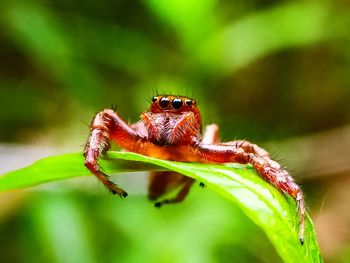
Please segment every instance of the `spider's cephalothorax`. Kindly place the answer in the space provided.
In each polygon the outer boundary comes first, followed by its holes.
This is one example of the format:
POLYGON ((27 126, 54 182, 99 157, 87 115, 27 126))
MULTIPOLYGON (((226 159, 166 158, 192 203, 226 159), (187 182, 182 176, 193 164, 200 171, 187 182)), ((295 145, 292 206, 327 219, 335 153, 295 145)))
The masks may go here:
MULTIPOLYGON (((109 149, 109 142, 113 141, 126 150, 153 157, 169 160, 189 162, 216 163, 222 163, 233 162, 245 164, 250 163, 262 177, 284 193, 288 194, 296 199, 300 218, 299 238, 302 244, 304 239, 305 209, 302 191, 289 174, 280 164, 270 158, 269 154, 263 149, 258 146, 247 141, 232 141, 223 143, 219 141, 218 126, 214 124, 207 126, 202 138, 201 131, 201 116, 195 101, 189 97, 169 95, 160 95, 152 98, 152 103, 149 110, 141 114, 141 120, 135 124, 129 125, 120 118, 113 110, 107 109, 97 114, 92 121, 90 135, 84 151, 86 167, 114 194, 126 197, 127 193, 117 185, 110 181, 108 176, 101 171, 98 164, 98 158, 109 149)), ((153 201, 175 187, 183 186, 175 198, 158 201, 154 204, 158 207, 164 204, 182 201, 188 193, 190 188, 194 181, 192 179, 173 172, 154 172, 150 175, 149 196, 153 201)))
POLYGON ((194 100, 186 97, 180 96, 165 95, 163 96, 157 96, 153 97, 151 106, 148 112, 142 113, 141 118, 147 130, 148 138, 149 141, 159 146, 167 146, 191 143, 192 138, 197 138, 201 136, 201 116, 194 100))

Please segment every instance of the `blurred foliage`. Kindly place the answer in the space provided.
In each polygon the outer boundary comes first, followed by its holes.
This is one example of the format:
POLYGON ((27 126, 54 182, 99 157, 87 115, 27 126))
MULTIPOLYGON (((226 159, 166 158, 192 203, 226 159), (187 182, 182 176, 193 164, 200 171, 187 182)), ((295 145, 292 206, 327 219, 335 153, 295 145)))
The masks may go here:
MULTIPOLYGON (((350 34, 350 11, 348 1, 280 1, 176 0, 110 1, 2 0, 0 12, 0 142, 39 143, 60 146, 80 147, 87 137, 87 126, 94 113, 113 104, 118 106, 118 112, 127 120, 137 120, 139 113, 147 108, 149 98, 155 93, 179 93, 192 96, 199 100, 205 123, 215 122, 220 125, 223 140, 246 138, 257 143, 308 134, 348 124, 350 120, 350 34)), ((44 262, 68 262, 79 259, 68 256, 74 252, 64 250, 75 246, 82 261, 92 262, 105 257, 114 261, 138 261, 135 257, 145 255, 145 261, 157 262, 153 257, 168 259, 172 255, 166 247, 169 236, 156 231, 147 233, 142 231, 157 228, 141 224, 142 219, 157 222, 163 218, 141 213, 149 207, 141 198, 128 198, 128 210, 117 200, 102 194, 93 198, 84 193, 53 193, 44 191, 29 195, 16 206, 21 208, 12 217, 5 213, 0 229, 0 246, 9 260, 18 255, 17 261, 29 262, 32 257, 38 259, 38 250, 44 262), (133 235, 118 226, 124 216, 137 218, 142 215, 133 235), (55 227, 49 227, 52 217, 62 218, 55 227), (56 241, 66 235, 68 244, 56 241), (146 241, 138 241, 136 234, 141 235, 146 241), (113 237, 107 236, 113 224, 113 237)), ((219 200, 211 206, 201 202, 209 202, 202 194, 177 207, 169 208, 169 225, 164 221, 160 226, 169 228, 169 233, 174 235, 172 246, 184 252, 175 254, 184 261, 193 262, 201 255, 199 262, 228 261, 233 258, 241 262, 261 261, 270 262, 278 260, 262 233, 255 235, 256 228, 245 221, 243 216, 229 209, 223 215, 219 215, 225 201, 219 200), (215 228, 223 234, 203 239, 199 234, 208 230, 204 222, 198 230, 195 219, 198 205, 203 208, 202 213, 212 217, 217 213, 227 225, 215 228), (182 216, 188 225, 178 232, 175 222, 182 216), (207 250, 203 242, 211 242, 207 250)), ((345 263, 349 253, 344 250, 338 260, 345 263)))
POLYGON ((284 2, 276 5, 250 1, 243 3, 228 1, 188 1, 182 0, 150 1, 127 3, 122 1, 99 3, 75 1, 5 1, 0 12, 0 24, 2 28, 0 35, 1 53, 0 81, 2 94, 0 104, 4 110, 0 114, 1 128, 0 139, 23 141, 33 138, 38 129, 60 127, 88 120, 95 111, 116 103, 121 113, 135 120, 140 112, 147 107, 146 99, 153 95, 154 91, 175 93, 180 91, 199 98, 206 122, 214 121, 223 124, 224 137, 232 138, 232 129, 237 137, 243 136, 258 140, 275 139, 344 124, 349 121, 349 79, 346 73, 349 68, 349 36, 346 29, 350 23, 346 3, 325 1, 284 2), (274 130, 268 129, 273 124, 274 130))
POLYGON ((232 262, 232 257, 241 262, 281 262, 271 245, 261 231, 247 218, 228 201, 215 195, 209 190, 199 190, 196 186, 187 201, 181 204, 163 208, 159 210, 154 208, 144 197, 130 196, 127 200, 121 201, 103 191, 97 193, 92 190, 89 194, 77 190, 73 191, 58 190, 54 191, 42 191, 28 195, 24 199, 16 216, 7 221, 2 220, 2 225, 0 233, 6 242, 1 254, 3 259, 11 259, 12 262, 149 262, 232 262), (243 244, 250 243, 249 247, 243 244))

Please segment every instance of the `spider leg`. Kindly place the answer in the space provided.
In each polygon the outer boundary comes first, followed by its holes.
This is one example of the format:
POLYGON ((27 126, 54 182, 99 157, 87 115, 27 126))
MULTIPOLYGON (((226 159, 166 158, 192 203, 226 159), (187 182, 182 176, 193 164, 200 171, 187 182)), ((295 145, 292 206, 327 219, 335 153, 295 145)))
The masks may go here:
POLYGON ((248 141, 242 140, 235 140, 237 141, 224 142, 223 145, 229 145, 234 146, 237 148, 242 148, 245 152, 250 153, 252 153, 265 158, 268 159, 270 159, 269 153, 264 149, 259 146, 248 141))
POLYGON ((85 166, 108 188, 113 194, 117 194, 122 197, 126 197, 127 193, 121 188, 109 180, 109 176, 102 172, 98 164, 99 157, 110 148, 109 140, 113 139, 122 144, 134 145, 139 137, 136 132, 132 129, 112 110, 104 110, 96 115, 93 120, 90 129, 90 134, 84 150, 85 166))
MULTIPOLYGON (((229 145, 234 146, 237 148, 242 148, 245 152, 252 153, 256 154, 262 157, 269 157, 269 155, 267 151, 257 145, 245 140, 235 140, 237 141, 233 141, 221 143, 223 145, 229 145)), ((219 129, 218 125, 214 124, 211 124, 207 126, 203 137, 202 143, 205 144, 218 144, 220 143, 219 136, 219 129)))
POLYGON ((219 142, 219 129, 218 125, 214 124, 211 124, 207 126, 206 127, 202 142, 204 144, 218 144, 219 142))
MULTIPOLYGON (((202 141, 203 144, 217 144, 220 142, 219 135, 219 128, 217 124, 210 124, 205 127, 205 130, 202 141)), ((205 184, 202 182, 200 182, 199 186, 202 188, 204 188, 205 184)))
POLYGON ((184 178, 183 180, 184 176, 178 173, 170 171, 151 171, 149 178, 148 194, 148 198, 151 200, 155 200, 159 198, 161 196, 171 191, 177 187, 183 184, 184 178))
POLYGON ((250 163, 255 168, 259 175, 272 184, 281 191, 295 198, 297 202, 298 212, 300 220, 299 235, 300 242, 303 244, 304 240, 305 210, 304 200, 301 189, 294 181, 287 171, 282 168, 280 164, 270 158, 266 151, 259 147, 246 141, 242 141, 238 142, 232 142, 224 144, 209 144, 199 143, 196 145, 196 149, 201 158, 207 161, 220 163, 233 162, 244 164, 250 163))
POLYGON ((173 198, 169 199, 165 199, 161 201, 155 203, 155 207, 160 207, 165 204, 170 204, 177 203, 183 201, 188 194, 191 187, 195 180, 191 178, 183 176, 182 181, 183 186, 176 196, 173 198))

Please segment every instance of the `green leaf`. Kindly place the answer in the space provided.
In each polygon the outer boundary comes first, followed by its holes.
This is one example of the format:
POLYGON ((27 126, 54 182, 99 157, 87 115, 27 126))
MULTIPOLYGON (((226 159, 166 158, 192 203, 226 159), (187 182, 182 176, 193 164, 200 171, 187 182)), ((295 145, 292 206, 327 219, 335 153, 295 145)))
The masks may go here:
MULTIPOLYGON (((210 188, 232 201, 235 205, 239 206, 248 217, 265 232, 281 257, 286 262, 309 262, 322 262, 313 225, 309 216, 306 217, 305 241, 304 245, 299 244, 298 233, 299 219, 297 214, 296 203, 294 199, 285 195, 259 177, 252 167, 248 165, 229 164, 223 165, 177 162, 157 159, 129 152, 114 152, 110 151, 105 159, 101 160, 100 165, 106 173, 110 173, 145 170, 166 169, 178 172, 204 183, 210 188)), ((0 177, 0 191, 8 190, 31 186, 46 182, 90 174, 83 164, 83 158, 81 152, 50 157, 40 160, 25 168, 5 174, 0 177)))

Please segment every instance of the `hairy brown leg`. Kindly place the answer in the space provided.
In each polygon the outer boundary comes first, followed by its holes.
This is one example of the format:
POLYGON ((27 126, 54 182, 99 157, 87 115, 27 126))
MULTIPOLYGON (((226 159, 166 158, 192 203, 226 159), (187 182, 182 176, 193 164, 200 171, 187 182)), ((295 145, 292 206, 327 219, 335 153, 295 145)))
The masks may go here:
POLYGON ((161 195, 171 190, 180 185, 182 185, 182 188, 174 198, 166 199, 159 201, 154 204, 155 207, 160 207, 165 204, 171 204, 178 203, 184 200, 187 195, 188 194, 192 184, 195 183, 193 179, 174 172, 165 172, 165 174, 161 174, 164 172, 159 172, 161 173, 153 174, 153 183, 154 183, 153 187, 160 187, 157 193, 153 193, 153 197, 151 194, 150 197, 151 199, 155 199, 161 195), (159 184, 165 182, 164 186, 159 184), (161 181, 156 181, 159 179, 161 181), (166 178, 168 179, 163 179, 166 178))
MULTIPOLYGON (((252 153, 256 154, 262 157, 269 157, 269 155, 267 151, 257 145, 244 140, 237 140, 235 141, 223 142, 222 145, 229 145, 234 146, 237 148, 242 148, 245 152, 252 153)), ((218 144, 220 143, 219 134, 219 127, 215 124, 211 124, 207 126, 206 127, 202 142, 204 144, 218 144)))
POLYGON ((150 174, 149 179, 148 196, 150 200, 155 200, 159 198, 161 196, 181 185, 183 184, 184 180, 183 178, 184 176, 178 173, 170 171, 152 171, 150 174))
POLYGON ((135 143, 139 137, 136 132, 127 125, 114 111, 110 110, 104 110, 96 115, 93 120, 90 129, 91 129, 89 137, 84 150, 85 166, 108 188, 113 194, 117 194, 122 197, 126 197, 127 193, 122 189, 112 182, 109 179, 108 175, 107 175, 101 171, 98 162, 99 157, 106 151, 109 149, 109 143, 112 136, 116 140, 121 140, 124 144, 128 142, 129 147, 135 143))
POLYGON ((215 124, 211 124, 207 126, 206 126, 202 142, 204 144, 218 144, 219 142, 219 127, 215 124))
POLYGON ((234 146, 237 148, 242 148, 245 152, 250 153, 257 155, 266 159, 270 159, 272 161, 270 158, 269 153, 264 149, 255 144, 252 143, 248 141, 242 140, 235 140, 237 141, 224 142, 223 145, 229 145, 234 146))
MULTIPOLYGON (((218 125, 214 124, 210 124, 205 127, 205 130, 202 141, 203 144, 217 144, 220 142, 219 135, 219 129, 218 125)), ((199 185, 202 188, 206 185, 202 182, 201 181, 199 185)))
POLYGON ((238 141, 236 142, 232 142, 225 144, 207 144, 199 143, 197 146, 197 150, 202 158, 210 162, 224 163, 229 162, 233 162, 245 164, 248 163, 252 165, 262 177, 272 184, 278 189, 284 193, 288 194, 296 199, 300 221, 299 236, 300 241, 303 245, 304 239, 305 215, 305 207, 302 192, 298 185, 294 181, 287 171, 282 168, 278 163, 270 158, 265 150, 255 145, 245 141, 241 141, 241 145, 238 141))

